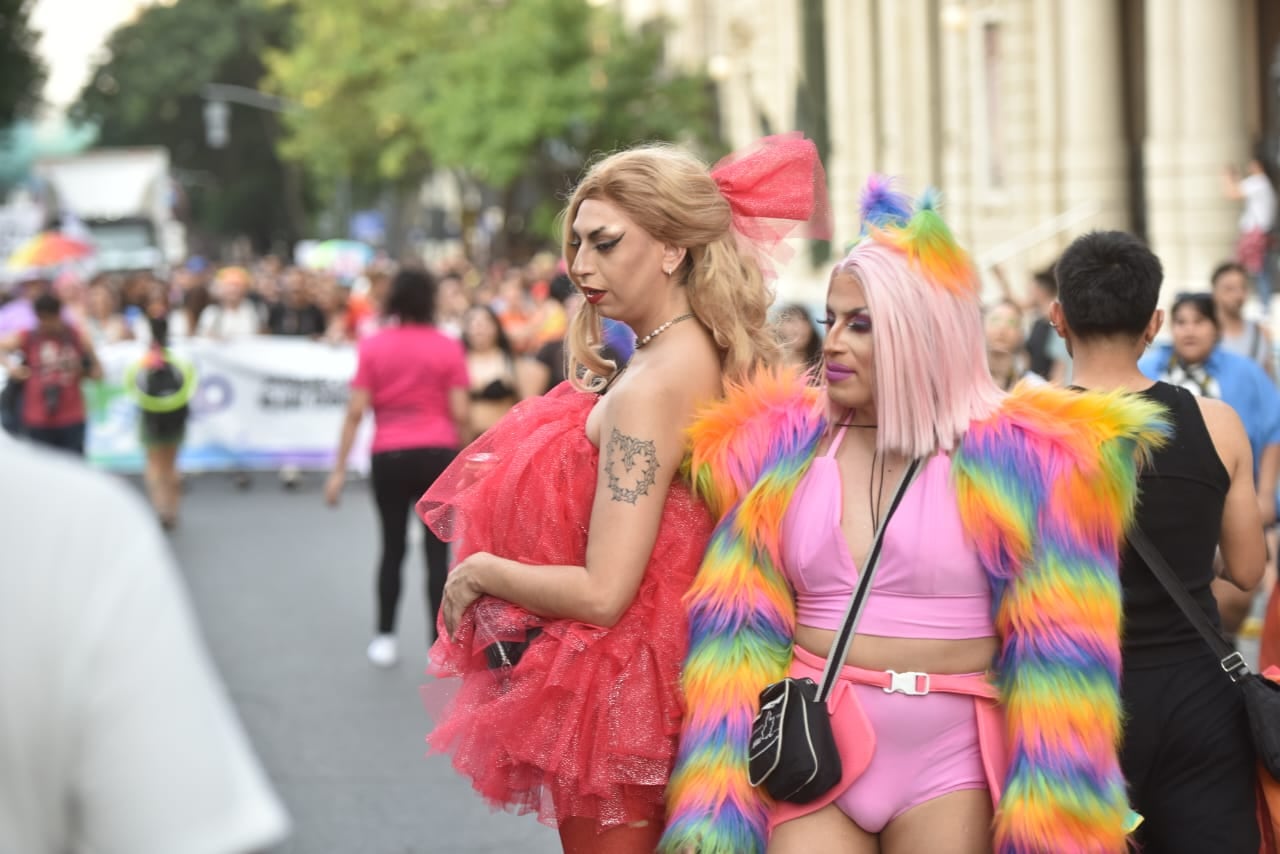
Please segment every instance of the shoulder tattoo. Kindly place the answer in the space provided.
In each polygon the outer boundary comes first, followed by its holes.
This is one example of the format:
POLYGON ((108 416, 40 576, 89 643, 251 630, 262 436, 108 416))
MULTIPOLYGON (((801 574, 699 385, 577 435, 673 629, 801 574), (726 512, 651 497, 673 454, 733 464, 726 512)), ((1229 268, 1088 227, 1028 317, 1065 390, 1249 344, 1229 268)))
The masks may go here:
POLYGON ((622 433, 614 428, 607 443, 605 468, 613 500, 633 504, 642 496, 647 494, 654 483, 659 466, 655 441, 641 440, 622 433))

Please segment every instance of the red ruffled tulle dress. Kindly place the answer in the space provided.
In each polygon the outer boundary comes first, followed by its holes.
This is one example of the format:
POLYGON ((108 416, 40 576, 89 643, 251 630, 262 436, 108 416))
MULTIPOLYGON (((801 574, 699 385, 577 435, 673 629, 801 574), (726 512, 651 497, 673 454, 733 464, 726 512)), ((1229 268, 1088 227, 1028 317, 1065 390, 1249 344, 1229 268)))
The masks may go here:
MULTIPOLYGON (((671 485, 656 542, 634 602, 611 630, 576 621, 541 619, 511 604, 485 596, 467 611, 453 642, 442 631, 431 650, 429 674, 461 680, 427 740, 433 752, 451 752, 454 766, 491 805, 521 813, 537 812, 541 821, 554 827, 566 818, 589 817, 605 828, 640 821, 662 821, 664 791, 673 764, 683 707, 678 678, 688 642, 683 596, 693 580, 713 526, 710 514, 679 479, 671 485), (541 627, 515 667, 491 669, 484 648, 498 640, 523 640, 529 628, 541 627)), ((597 481, 598 451, 584 435, 587 416, 599 398, 563 384, 545 396, 522 402, 462 453, 419 502, 418 511, 440 538, 453 542, 455 562, 479 550, 528 564, 530 573, 549 565, 585 565, 588 527, 597 481)))

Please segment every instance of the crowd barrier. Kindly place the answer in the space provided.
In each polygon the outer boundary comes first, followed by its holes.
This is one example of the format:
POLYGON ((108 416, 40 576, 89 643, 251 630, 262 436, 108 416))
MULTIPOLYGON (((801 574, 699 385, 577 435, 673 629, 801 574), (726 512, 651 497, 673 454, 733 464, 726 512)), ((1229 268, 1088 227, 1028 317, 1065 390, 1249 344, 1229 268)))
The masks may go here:
MULTIPOLYGON (((179 460, 181 469, 188 472, 274 470, 292 466, 302 470, 326 470, 331 466, 348 400, 348 386, 357 365, 354 346, 332 345, 307 340, 264 336, 229 342, 193 340, 174 345, 173 352, 193 365, 198 379, 191 402, 186 438, 179 460)), ((104 370, 103 380, 83 383, 88 410, 87 453, 91 463, 100 468, 125 473, 142 471, 144 454, 139 441, 139 407, 124 388, 125 373, 143 357, 144 347, 132 341, 99 348, 98 355, 104 370)), ((366 417, 348 465, 354 470, 367 471, 371 421, 366 417)))

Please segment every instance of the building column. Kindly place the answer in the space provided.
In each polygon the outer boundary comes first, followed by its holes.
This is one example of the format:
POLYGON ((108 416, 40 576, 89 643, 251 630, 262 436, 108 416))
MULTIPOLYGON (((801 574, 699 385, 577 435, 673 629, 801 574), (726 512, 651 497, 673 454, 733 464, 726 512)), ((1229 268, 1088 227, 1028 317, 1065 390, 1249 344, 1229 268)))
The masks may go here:
POLYGON ((1181 135, 1183 128, 1182 78, 1189 58, 1180 52, 1181 36, 1179 30, 1180 0, 1145 0, 1144 42, 1147 113, 1146 117, 1147 137, 1143 142, 1145 198, 1148 238, 1151 248, 1161 259, 1166 271, 1165 302, 1169 302, 1169 295, 1185 289, 1188 283, 1181 280, 1181 271, 1187 268, 1183 238, 1185 227, 1182 215, 1181 190, 1181 135))
POLYGON ((1127 176, 1128 166, 1122 109, 1124 84, 1120 39, 1121 11, 1118 0, 1059 0, 1062 112, 1060 159, 1063 171, 1063 199, 1067 208, 1095 203, 1102 207, 1094 216, 1073 228, 1073 235, 1098 228, 1126 229, 1129 225, 1127 176))
POLYGON ((826 47, 830 117, 831 154, 824 166, 827 172, 834 226, 833 253, 842 255, 845 246, 856 237, 860 224, 860 193, 867 176, 877 169, 877 118, 875 88, 877 54, 873 28, 872 0, 827 0, 825 10, 827 17, 826 47))
POLYGON ((1181 92, 1179 111, 1184 126, 1180 129, 1180 215, 1183 231, 1180 241, 1185 250, 1177 274, 1196 289, 1207 287, 1212 267, 1232 257, 1241 203, 1226 198, 1223 189, 1223 170, 1231 163, 1242 169, 1248 148, 1244 97, 1243 4, 1238 0, 1208 4, 1193 0, 1180 0, 1180 34, 1181 92))

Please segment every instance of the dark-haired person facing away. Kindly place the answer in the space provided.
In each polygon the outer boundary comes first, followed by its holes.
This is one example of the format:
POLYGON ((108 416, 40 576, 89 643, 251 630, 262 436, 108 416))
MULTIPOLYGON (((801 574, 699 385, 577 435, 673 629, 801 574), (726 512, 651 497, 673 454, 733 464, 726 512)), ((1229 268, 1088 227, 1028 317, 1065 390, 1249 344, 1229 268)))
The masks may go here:
MULTIPOLYGON (((372 408, 375 426, 371 466, 373 493, 381 524, 382 549, 377 580, 378 613, 376 634, 367 650, 371 663, 387 668, 398 660, 395 628, 406 543, 408 517, 412 507, 456 456, 460 443, 460 430, 467 416, 469 380, 462 345, 435 328, 436 281, 423 270, 403 270, 394 277, 384 313, 396 323, 363 340, 358 347, 358 362, 334 467, 326 485, 326 500, 336 507, 344 484, 347 462, 363 413, 372 408)), ((433 639, 448 566, 447 546, 424 527, 427 572, 428 640, 433 639)))
MULTIPOLYGON (((1168 408, 1173 434, 1143 471, 1135 523, 1149 537, 1211 621, 1220 622, 1211 587, 1216 547, 1221 549, 1224 577, 1246 591, 1260 582, 1265 559, 1261 520, 1254 490, 1252 452, 1241 420, 1227 404, 1145 376, 1137 362, 1162 325, 1163 313, 1155 308, 1163 275, 1159 260, 1136 237, 1120 232, 1093 232, 1074 241, 1055 267, 1060 292, 1050 317, 1072 352, 1076 387, 1137 393, 1168 408)), ((1121 566, 1125 627, 1122 650, 1122 695, 1126 716, 1122 762, 1133 806, 1145 819, 1135 835, 1141 849, 1162 854, 1256 854, 1260 845, 1255 813, 1256 767, 1242 697, 1213 654, 1136 553, 1126 547, 1121 566)))

